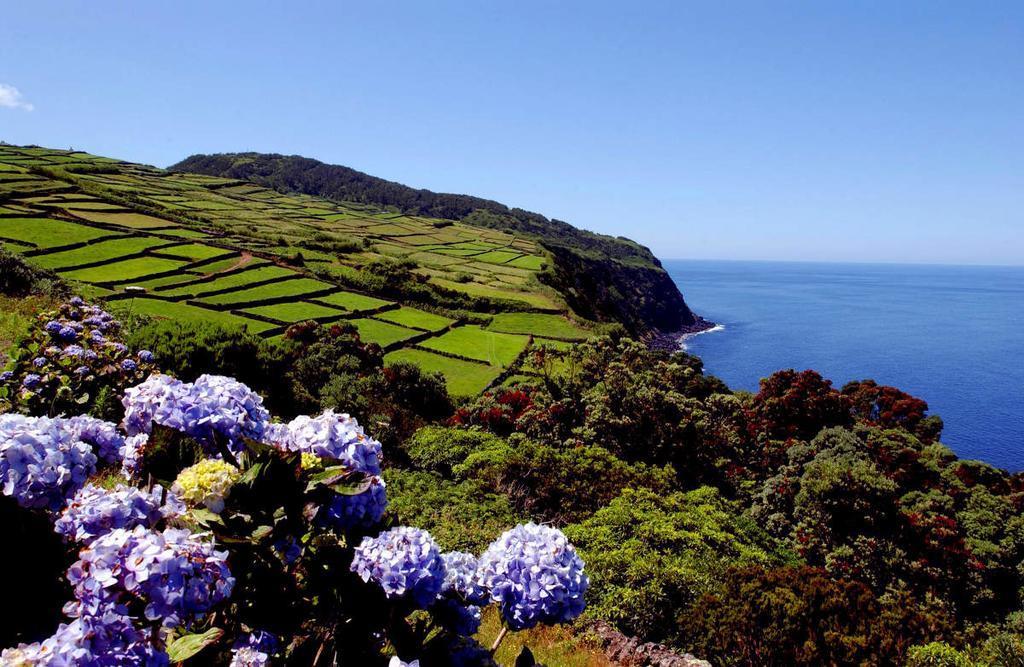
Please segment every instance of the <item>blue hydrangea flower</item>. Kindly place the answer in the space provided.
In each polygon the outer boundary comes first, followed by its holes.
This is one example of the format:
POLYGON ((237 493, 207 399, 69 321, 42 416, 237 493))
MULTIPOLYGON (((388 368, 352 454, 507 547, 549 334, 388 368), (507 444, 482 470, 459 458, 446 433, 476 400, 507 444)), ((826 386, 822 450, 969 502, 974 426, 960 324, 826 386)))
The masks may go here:
POLYGON ((14 375, 13 371, 6 371, 0 372, 0 382, 8 382, 13 379, 14 375))
POLYGON ((120 451, 124 446, 124 437, 117 429, 115 424, 86 415, 80 415, 61 420, 60 426, 70 431, 78 439, 93 446, 99 459, 108 463, 113 463, 121 459, 120 451))
POLYGON ((87 375, 91 373, 91 369, 87 366, 79 366, 75 368, 74 373, 77 375, 83 376, 87 375))
POLYGON ((43 378, 39 374, 31 373, 26 375, 23 379, 22 384, 25 388, 31 389, 37 386, 43 378))
POLYGON ((480 607, 475 605, 467 605, 457 600, 450 598, 443 598, 434 603, 430 610, 435 620, 443 627, 458 635, 471 636, 479 630, 482 618, 482 612, 480 607))
POLYGON ((153 363, 155 360, 155 355, 151 351, 147 350, 141 350, 136 354, 139 360, 144 363, 153 363))
POLYGON ((490 590, 492 601, 498 604, 500 612, 507 625, 514 630, 530 628, 540 623, 562 623, 574 620, 585 609, 584 595, 589 582, 583 571, 584 564, 562 532, 551 527, 528 523, 507 531, 484 552, 478 563, 478 574, 481 585, 490 590))
POLYGON ((241 451, 243 437, 261 440, 270 415, 262 405, 262 398, 242 383, 224 376, 202 375, 193 383, 185 383, 167 376, 154 374, 141 384, 127 390, 122 400, 125 409, 124 428, 131 435, 150 432, 153 422, 185 432, 216 454, 214 434, 224 437, 233 451, 241 451))
POLYGON ((46 331, 52 335, 58 335, 60 332, 63 325, 59 322, 54 320, 50 320, 44 327, 45 331, 46 331))
POLYGON ((388 667, 420 667, 420 664, 419 660, 414 660, 410 662, 406 662, 402 660, 397 656, 393 656, 389 662, 388 667))
POLYGON ((82 488, 71 500, 55 524, 55 531, 68 540, 87 544, 114 529, 132 529, 139 525, 151 529, 161 520, 185 514, 185 505, 171 493, 163 501, 163 490, 158 484, 149 492, 133 487, 118 485, 113 489, 106 489, 89 484, 82 488))
POLYGON ((128 372, 133 372, 137 369, 137 365, 135 361, 131 359, 123 359, 120 365, 122 369, 128 372))
POLYGON ((72 342, 78 340, 78 331, 70 325, 62 325, 57 333, 57 337, 61 340, 68 342, 72 342))
POLYGON ((382 452, 380 443, 366 435, 356 420, 346 414, 340 414, 328 410, 316 417, 299 416, 284 427, 275 425, 266 435, 267 441, 289 451, 315 454, 320 457, 337 459, 350 470, 380 476, 382 452))
POLYGON ((477 605, 485 605, 490 599, 489 591, 481 585, 478 575, 478 561, 476 557, 469 553, 454 551, 442 554, 446 572, 441 594, 455 594, 470 604, 477 605))
POLYGON ((0 415, 0 490, 5 495, 12 497, 22 506, 30 508, 43 508, 56 511, 63 507, 68 496, 75 493, 96 470, 97 458, 88 444, 79 440, 72 430, 64 427, 62 420, 28 417, 18 414, 0 415))
POLYGON ((84 351, 82 358, 90 362, 96 361, 100 356, 93 350, 89 349, 84 351))
POLYGON ((258 631, 239 639, 232 648, 232 660, 229 667, 261 667, 270 664, 270 657, 278 651, 279 645, 277 637, 271 633, 264 631, 258 631))
POLYGON ((141 630, 135 626, 124 607, 106 605, 94 614, 77 618, 68 623, 60 625, 54 635, 42 642, 5 650, 0 658, 0 664, 21 667, 33 666, 44 667, 74 667, 87 665, 91 667, 166 667, 169 663, 168 655, 158 648, 151 629, 141 630))
POLYGON ((387 506, 385 483, 378 475, 372 478, 370 487, 362 493, 357 495, 350 495, 334 494, 329 503, 318 511, 317 518, 321 523, 343 530, 359 527, 369 528, 379 523, 387 506))
POLYGON ((32 362, 33 366, 37 368, 42 368, 47 365, 48 361, 45 357, 37 357, 32 362))
POLYGON ((138 474, 142 461, 145 447, 148 442, 148 434, 141 433, 136 435, 125 438, 124 443, 120 449, 119 454, 122 460, 122 473, 129 478, 133 478, 138 474))
POLYGON ((76 344, 72 344, 65 347, 62 351, 62 357, 81 357, 84 352, 84 348, 76 344))
POLYGON ((156 532, 138 525, 133 530, 115 529, 97 538, 86 548, 81 551, 79 560, 69 568, 67 575, 77 600, 64 607, 69 616, 88 616, 107 605, 139 597, 145 604, 144 614, 147 620, 157 622, 166 628, 190 624, 200 619, 215 606, 229 597, 235 583, 226 564, 227 552, 217 552, 212 544, 186 530, 169 528, 161 532, 156 532))
POLYGON ((79 307, 84 305, 84 300, 78 296, 74 296, 70 298, 68 303, 73 306, 79 307))
POLYGON ((376 537, 366 537, 355 549, 351 569, 366 582, 372 580, 380 586, 389 598, 400 598, 410 600, 417 606, 424 609, 434 602, 443 585, 445 576, 444 563, 437 544, 425 530, 409 527, 398 527, 381 533, 376 537))

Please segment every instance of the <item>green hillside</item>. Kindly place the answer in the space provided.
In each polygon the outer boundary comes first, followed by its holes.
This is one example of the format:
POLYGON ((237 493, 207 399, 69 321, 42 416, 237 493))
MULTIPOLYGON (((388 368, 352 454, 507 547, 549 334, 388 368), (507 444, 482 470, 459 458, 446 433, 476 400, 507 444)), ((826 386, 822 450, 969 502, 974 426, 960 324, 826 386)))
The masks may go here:
POLYGON ((472 395, 516 373, 527 350, 542 343, 584 339, 596 324, 576 315, 563 294, 539 279, 552 263, 552 254, 529 235, 482 228, 449 220, 397 213, 376 205, 336 202, 301 194, 288 195, 241 180, 167 171, 78 152, 1 145, 0 150, 0 243, 37 265, 82 284, 82 292, 107 299, 115 308, 183 321, 207 321, 246 328, 265 337, 281 336, 293 322, 352 322, 364 340, 380 344, 390 359, 408 360, 445 375, 454 394, 472 395))
POLYGON ((381 206, 413 216, 424 216, 462 222, 479 228, 500 230, 531 239, 550 254, 552 261, 544 268, 534 258, 513 258, 500 253, 491 256, 497 261, 524 268, 541 269, 537 278, 558 290, 578 314, 595 320, 622 323, 633 335, 703 329, 708 325, 687 307, 681 293, 649 249, 629 239, 598 234, 534 213, 470 195, 438 193, 381 179, 344 166, 326 164, 306 157, 251 153, 209 155, 194 155, 169 168, 173 170, 248 180, 287 193, 314 195, 337 201, 381 206))

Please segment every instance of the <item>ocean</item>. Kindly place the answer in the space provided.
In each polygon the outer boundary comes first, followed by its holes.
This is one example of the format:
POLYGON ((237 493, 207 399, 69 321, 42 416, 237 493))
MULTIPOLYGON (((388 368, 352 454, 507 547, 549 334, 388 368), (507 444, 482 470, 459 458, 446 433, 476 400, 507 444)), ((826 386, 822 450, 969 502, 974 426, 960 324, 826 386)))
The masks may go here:
POLYGON ((945 423, 942 441, 962 458, 978 459, 1013 471, 1024 470, 1024 267, 990 267, 667 260, 663 264, 694 311, 722 326, 686 339, 686 350, 703 358, 706 371, 723 379, 731 388, 757 391, 759 379, 781 368, 816 369, 840 388, 848 380, 871 378, 925 399, 945 423))

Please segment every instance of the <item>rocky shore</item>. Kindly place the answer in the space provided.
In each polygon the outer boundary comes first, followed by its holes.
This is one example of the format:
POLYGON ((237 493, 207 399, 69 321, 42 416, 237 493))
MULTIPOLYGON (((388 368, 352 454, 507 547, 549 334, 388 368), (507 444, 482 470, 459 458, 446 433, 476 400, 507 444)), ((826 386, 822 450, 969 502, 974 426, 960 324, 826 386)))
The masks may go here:
POLYGON ((696 321, 692 324, 683 326, 681 329, 671 332, 659 332, 648 337, 646 341, 650 349, 674 352, 681 350, 681 343, 684 337, 710 330, 718 325, 697 315, 696 321))

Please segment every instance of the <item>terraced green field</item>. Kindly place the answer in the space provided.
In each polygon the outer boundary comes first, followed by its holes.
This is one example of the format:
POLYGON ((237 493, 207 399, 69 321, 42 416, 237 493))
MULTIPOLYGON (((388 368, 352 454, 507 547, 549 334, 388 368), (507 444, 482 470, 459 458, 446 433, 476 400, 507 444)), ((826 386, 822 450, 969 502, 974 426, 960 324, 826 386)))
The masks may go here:
POLYGON ((352 322, 364 340, 382 345, 388 361, 407 361, 444 375, 453 395, 471 396, 498 382, 534 370, 513 368, 531 342, 580 340, 589 336, 588 323, 578 324, 558 292, 542 285, 535 275, 551 261, 545 251, 528 238, 451 221, 404 215, 355 202, 342 204, 305 195, 286 195, 243 181, 166 171, 82 153, 0 145, 0 244, 77 283, 82 294, 106 299, 112 309, 187 322, 211 322, 277 337, 292 323, 308 320, 352 322), (385 258, 403 260, 417 282, 435 288, 437 299, 415 302, 367 286, 368 267, 385 258))

